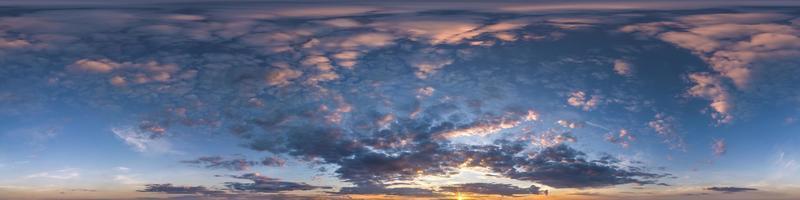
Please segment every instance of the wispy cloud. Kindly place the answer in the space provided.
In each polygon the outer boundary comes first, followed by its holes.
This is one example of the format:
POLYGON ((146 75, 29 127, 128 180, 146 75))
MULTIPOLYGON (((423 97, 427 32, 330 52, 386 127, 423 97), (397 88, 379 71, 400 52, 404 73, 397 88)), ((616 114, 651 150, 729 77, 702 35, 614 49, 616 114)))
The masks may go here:
POLYGON ((131 148, 135 151, 145 153, 177 153, 177 151, 173 150, 170 142, 168 142, 166 138, 153 138, 149 133, 145 133, 138 129, 130 127, 120 127, 116 128, 112 128, 111 131, 120 139, 131 148))
POLYGON ((65 168, 59 170, 43 172, 32 174, 25 176, 25 178, 39 178, 58 179, 62 180, 73 179, 80 177, 80 173, 78 169, 76 168, 65 168))

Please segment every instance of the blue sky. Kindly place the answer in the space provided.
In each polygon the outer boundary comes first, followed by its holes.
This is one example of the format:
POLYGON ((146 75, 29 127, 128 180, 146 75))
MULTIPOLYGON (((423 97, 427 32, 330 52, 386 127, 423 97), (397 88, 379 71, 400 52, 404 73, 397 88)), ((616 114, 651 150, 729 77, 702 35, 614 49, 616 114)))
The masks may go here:
POLYGON ((548 2, 361 2, 210 2, 190 4, 183 1, 115 2, 124 4, 84 1, 46 5, 53 2, 37 1, 25 4, 2 3, 0 19, 0 199, 128 199, 151 198, 184 199, 592 199, 794 199, 798 197, 800 90, 796 85, 800 71, 800 16, 796 3, 780 1, 702 1, 680 4, 658 1, 548 2))

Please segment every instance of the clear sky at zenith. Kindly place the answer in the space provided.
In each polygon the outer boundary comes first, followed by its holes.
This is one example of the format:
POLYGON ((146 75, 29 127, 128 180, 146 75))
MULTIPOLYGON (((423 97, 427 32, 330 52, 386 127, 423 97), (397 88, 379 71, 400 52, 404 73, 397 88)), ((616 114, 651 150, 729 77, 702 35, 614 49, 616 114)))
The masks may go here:
POLYGON ((266 1, 113 0, 35 1, 0 1, 0 200, 39 199, 528 199, 578 200, 633 199, 685 200, 800 200, 800 2, 796 1, 420 1, 266 1))

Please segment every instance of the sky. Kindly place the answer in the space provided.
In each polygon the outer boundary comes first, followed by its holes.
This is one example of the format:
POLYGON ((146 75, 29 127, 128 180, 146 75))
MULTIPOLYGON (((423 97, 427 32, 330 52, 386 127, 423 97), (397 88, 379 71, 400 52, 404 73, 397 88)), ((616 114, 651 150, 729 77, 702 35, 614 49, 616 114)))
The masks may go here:
POLYGON ((603 200, 608 199, 757 199, 784 200, 800 198, 800 12, 800 3, 789 1, 471 1, 167 1, 24 1, 0 1, 0 199, 501 199, 603 200))

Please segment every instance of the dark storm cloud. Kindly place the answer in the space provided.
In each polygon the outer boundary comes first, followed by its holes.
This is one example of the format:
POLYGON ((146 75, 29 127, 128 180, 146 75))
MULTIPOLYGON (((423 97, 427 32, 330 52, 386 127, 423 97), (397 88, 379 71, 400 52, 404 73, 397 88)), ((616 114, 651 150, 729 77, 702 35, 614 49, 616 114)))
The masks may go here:
POLYGON ((263 176, 257 173, 250 173, 241 175, 237 176, 231 176, 232 178, 249 180, 254 183, 226 182, 225 186, 234 191, 252 192, 263 193, 273 193, 285 191, 305 190, 326 189, 331 189, 331 187, 321 186, 313 186, 305 183, 301 183, 282 181, 278 179, 263 176))
POLYGON ((487 183, 468 183, 464 184, 460 184, 440 187, 442 191, 457 193, 465 193, 488 194, 492 194, 506 196, 513 196, 517 194, 545 194, 549 193, 545 190, 541 192, 539 188, 533 185, 527 188, 523 188, 519 187, 509 184, 487 183))
POLYGON ((138 190, 138 192, 154 192, 172 194, 196 194, 209 195, 222 194, 225 192, 220 190, 215 190, 209 189, 203 186, 176 186, 169 183, 164 184, 149 184, 145 185, 145 189, 142 190, 138 190))
POLYGON ((226 169, 234 171, 242 171, 249 170, 252 166, 260 164, 255 161, 250 161, 244 158, 232 158, 228 159, 221 156, 204 156, 193 160, 189 160, 181 161, 183 163, 198 165, 202 166, 206 168, 215 169, 226 169))
POLYGON ((727 193, 746 192, 752 191, 756 191, 759 189, 754 188, 736 187, 710 187, 708 188, 704 188, 707 190, 720 192, 727 193))
POLYGON ((629 167, 625 168, 616 166, 614 161, 610 161, 606 159, 596 160, 587 160, 583 157, 584 153, 571 148, 565 145, 559 145, 554 147, 546 149, 538 153, 528 160, 521 160, 519 164, 522 170, 517 170, 511 171, 508 175, 513 178, 523 180, 530 180, 553 187, 560 188, 572 188, 603 187, 615 185, 631 183, 638 184, 658 184, 655 180, 668 176, 664 174, 649 173, 638 167, 629 167))
MULTIPOLYGON (((532 151, 524 141, 498 141, 490 145, 475 145, 455 144, 437 139, 438 133, 456 129, 452 123, 441 123, 433 126, 426 122, 433 119, 415 120, 401 117, 387 129, 383 129, 372 134, 348 133, 344 130, 336 128, 314 127, 295 128, 279 136, 283 141, 267 141, 272 146, 281 148, 270 150, 274 153, 284 153, 308 159, 322 159, 325 163, 340 166, 335 172, 341 179, 371 189, 351 188, 343 191, 355 192, 369 190, 373 190, 384 183, 402 180, 411 180, 422 175, 451 175, 461 165, 488 168, 509 178, 533 181, 557 188, 573 188, 602 187, 629 183, 640 184, 657 184, 656 180, 666 175, 649 173, 643 169, 635 167, 622 167, 617 165, 619 161, 608 156, 598 160, 587 160, 584 153, 563 144, 544 148, 538 151, 532 151)), ((258 146, 260 140, 254 140, 258 146)))

